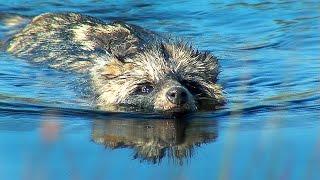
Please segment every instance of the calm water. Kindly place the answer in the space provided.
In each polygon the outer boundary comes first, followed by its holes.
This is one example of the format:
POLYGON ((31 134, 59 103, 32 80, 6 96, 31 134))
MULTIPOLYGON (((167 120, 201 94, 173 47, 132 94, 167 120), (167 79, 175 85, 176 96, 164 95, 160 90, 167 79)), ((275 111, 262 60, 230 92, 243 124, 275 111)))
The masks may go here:
MULTIPOLYGON (((320 7, 320 1, 299 2, 281 1, 277 3, 252 1, 219 3, 204 1, 196 2, 178 1, 174 2, 164 1, 155 3, 130 1, 123 2, 111 1, 105 2, 97 0, 87 1, 36 1, 0 0, 0 13, 17 13, 24 16, 34 16, 44 12, 74 11, 94 16, 108 21, 115 20, 122 20, 157 31, 183 37, 192 41, 202 50, 208 50, 215 54, 220 60, 222 72, 219 81, 224 87, 228 103, 223 109, 213 112, 192 114, 180 120, 164 119, 156 115, 126 113, 122 114, 94 111, 78 76, 28 63, 27 60, 15 59, 4 52, 0 52, 0 179, 116 179, 120 178, 145 179, 258 179, 320 179, 320 173, 320 7)), ((0 23, 0 38, 5 38, 9 30, 0 23)))

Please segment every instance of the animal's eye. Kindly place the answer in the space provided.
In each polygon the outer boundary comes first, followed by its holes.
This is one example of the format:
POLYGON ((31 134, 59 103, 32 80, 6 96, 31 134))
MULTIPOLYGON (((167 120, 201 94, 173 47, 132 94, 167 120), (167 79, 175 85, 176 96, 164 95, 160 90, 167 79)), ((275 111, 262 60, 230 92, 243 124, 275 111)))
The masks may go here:
POLYGON ((190 81, 184 81, 183 83, 191 93, 195 95, 199 95, 202 94, 202 89, 200 85, 196 82, 190 81))
POLYGON ((135 94, 143 95, 144 94, 148 94, 152 92, 154 88, 152 85, 148 84, 141 84, 143 85, 139 85, 136 89, 134 93, 135 94))

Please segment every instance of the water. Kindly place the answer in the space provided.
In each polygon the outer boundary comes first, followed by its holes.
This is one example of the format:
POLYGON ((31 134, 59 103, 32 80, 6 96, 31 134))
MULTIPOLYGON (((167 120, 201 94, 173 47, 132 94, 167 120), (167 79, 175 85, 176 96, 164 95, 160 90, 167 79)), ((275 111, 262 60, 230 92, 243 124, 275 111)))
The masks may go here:
MULTIPOLYGON (((163 119, 157 115, 133 113, 108 113, 94 110, 82 87, 77 75, 31 64, 24 60, 14 58, 4 52, 0 54, 0 179, 117 179, 121 178, 146 179, 210 179, 319 179, 320 155, 320 120, 320 3, 316 1, 301 2, 281 1, 276 3, 267 1, 228 2, 202 1, 189 2, 185 1, 138 2, 134 1, 45 1, 1 0, 0 5, 0 13, 16 13, 30 17, 45 12, 73 11, 88 14, 108 21, 115 20, 122 20, 156 31, 183 37, 192 41, 202 50, 209 50, 220 59, 221 67, 220 82, 224 87, 228 102, 224 108, 215 112, 195 113, 181 120, 163 119)), ((0 38, 6 38, 8 30, 0 24, 0 38)))

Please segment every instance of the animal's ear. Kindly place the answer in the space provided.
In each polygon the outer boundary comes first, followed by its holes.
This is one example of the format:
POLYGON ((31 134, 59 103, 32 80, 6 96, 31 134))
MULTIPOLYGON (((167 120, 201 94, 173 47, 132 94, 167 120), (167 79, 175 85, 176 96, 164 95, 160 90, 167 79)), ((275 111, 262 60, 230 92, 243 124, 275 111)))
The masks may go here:
POLYGON ((130 71, 133 67, 132 63, 124 62, 115 58, 113 58, 100 70, 102 70, 101 74, 106 77, 110 79, 113 78, 117 77, 125 73, 126 72, 130 71))
POLYGON ((95 27, 93 25, 92 29, 93 29, 87 36, 89 40, 89 43, 93 42, 96 46, 94 47, 97 49, 101 49, 105 50, 110 54, 119 58, 122 59, 125 57, 131 56, 137 52, 140 42, 140 40, 137 35, 134 34, 135 30, 133 26, 126 24, 122 22, 113 22, 113 23, 106 25, 95 27))

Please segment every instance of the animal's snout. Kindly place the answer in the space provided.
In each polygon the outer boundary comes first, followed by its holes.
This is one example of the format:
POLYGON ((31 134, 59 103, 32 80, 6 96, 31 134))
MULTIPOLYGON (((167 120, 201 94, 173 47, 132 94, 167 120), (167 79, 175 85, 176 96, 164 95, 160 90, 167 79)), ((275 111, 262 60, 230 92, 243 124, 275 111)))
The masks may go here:
POLYGON ((182 87, 173 87, 169 89, 166 94, 167 99, 172 103, 177 105, 181 105, 185 104, 188 100, 189 96, 188 98, 188 93, 186 89, 182 87))

